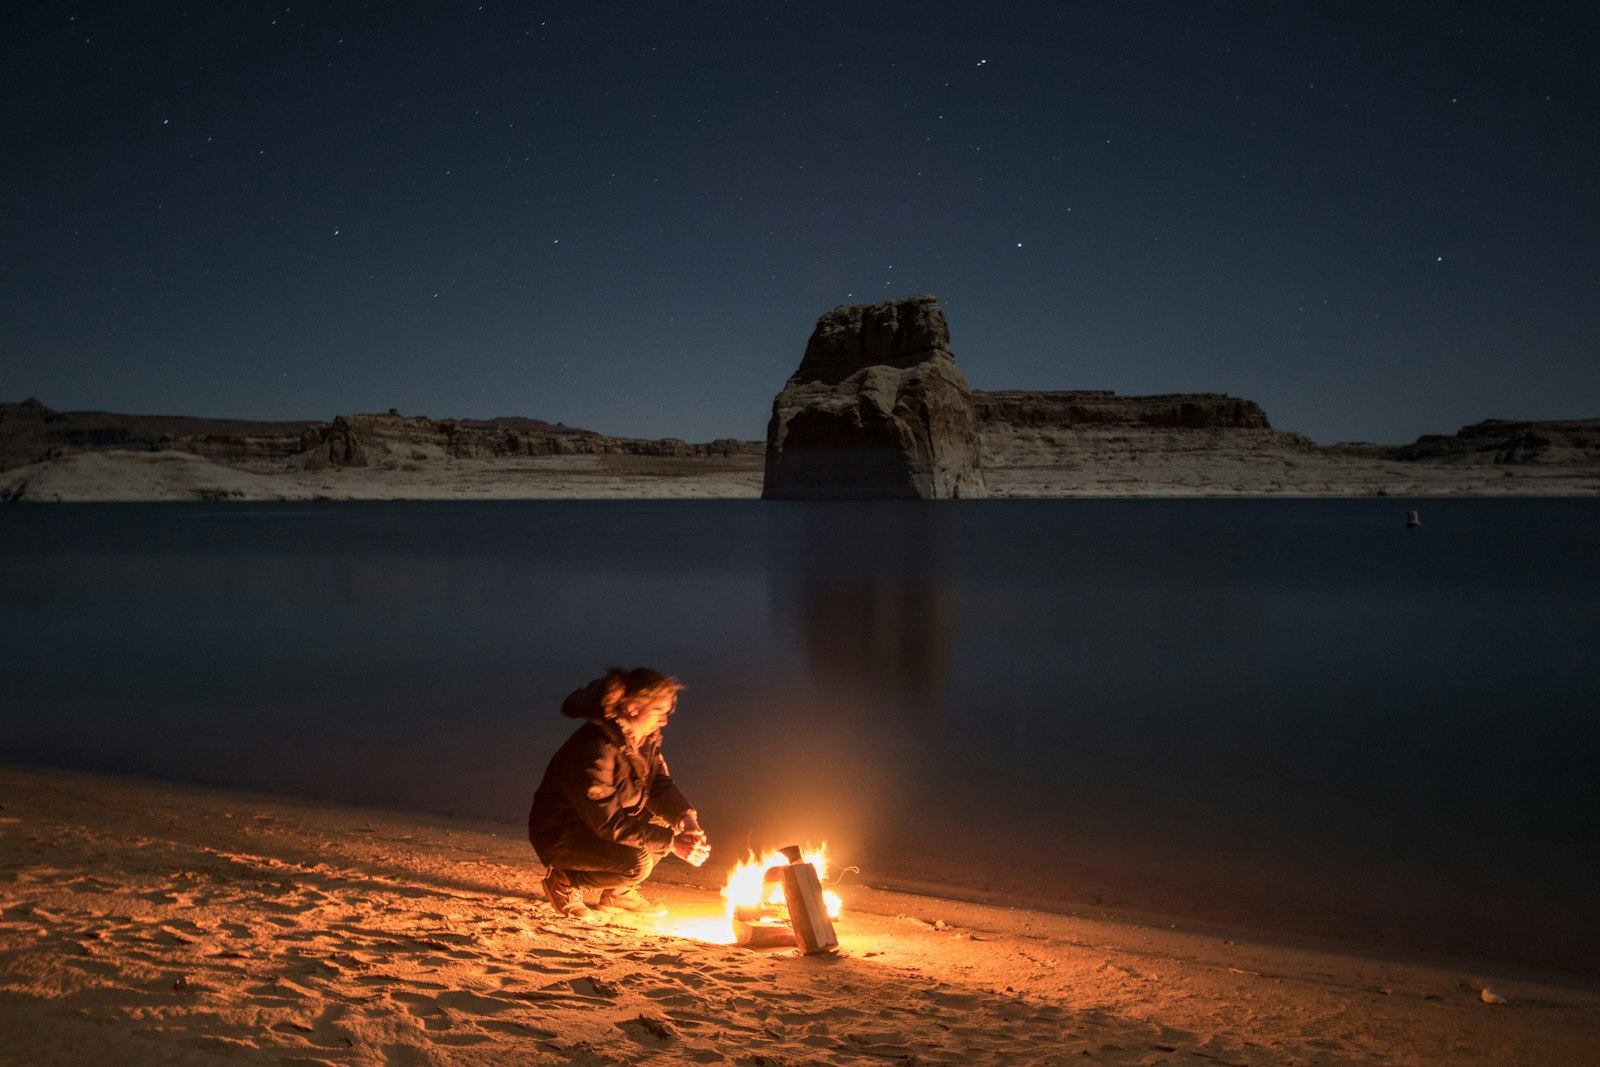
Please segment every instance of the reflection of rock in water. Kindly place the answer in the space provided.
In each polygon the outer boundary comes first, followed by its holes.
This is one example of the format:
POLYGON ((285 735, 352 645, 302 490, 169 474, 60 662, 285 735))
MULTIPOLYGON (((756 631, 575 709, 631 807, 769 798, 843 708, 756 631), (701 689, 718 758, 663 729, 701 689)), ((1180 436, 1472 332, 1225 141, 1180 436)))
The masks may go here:
POLYGON ((800 647, 813 680, 830 705, 851 716, 886 713, 895 718, 932 719, 943 713, 950 662, 954 609, 949 587, 948 516, 942 508, 916 504, 865 503, 848 505, 808 504, 784 514, 794 525, 794 538, 775 538, 785 556, 774 569, 774 607, 781 626, 800 647))
POLYGON ((804 589, 801 609, 805 651, 814 676, 828 694, 917 717, 935 717, 942 711, 949 664, 949 636, 952 614, 948 593, 942 586, 885 582, 839 585, 821 584, 804 589))

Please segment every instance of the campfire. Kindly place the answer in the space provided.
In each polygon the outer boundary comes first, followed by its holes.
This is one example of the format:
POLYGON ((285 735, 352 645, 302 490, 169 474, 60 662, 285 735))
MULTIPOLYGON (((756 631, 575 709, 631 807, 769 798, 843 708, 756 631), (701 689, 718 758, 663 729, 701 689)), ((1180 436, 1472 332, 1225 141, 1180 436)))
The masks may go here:
POLYGON ((840 914, 841 900, 836 893, 821 888, 821 881, 827 872, 826 845, 816 849, 803 849, 798 846, 768 852, 758 858, 753 852, 733 869, 722 892, 737 943, 753 947, 796 943, 807 955, 831 951, 838 946, 831 922, 840 914))
POLYGON ((796 848, 746 853, 746 858, 730 871, 722 891, 723 909, 716 918, 704 911, 679 911, 655 925, 660 932, 716 944, 738 943, 750 947, 796 946, 808 954, 830 952, 838 945, 831 924, 840 915, 841 901, 837 894, 821 887, 822 878, 830 873, 826 845, 819 848, 796 848))

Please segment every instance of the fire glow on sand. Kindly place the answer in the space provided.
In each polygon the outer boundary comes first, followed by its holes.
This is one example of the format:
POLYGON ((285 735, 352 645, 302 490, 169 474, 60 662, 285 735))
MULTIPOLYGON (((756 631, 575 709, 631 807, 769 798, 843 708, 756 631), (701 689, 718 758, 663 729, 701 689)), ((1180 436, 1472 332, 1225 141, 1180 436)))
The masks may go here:
MULTIPOLYGON (((722 915, 716 918, 689 915, 672 917, 661 921, 658 927, 662 933, 718 944, 733 944, 740 940, 736 932, 739 915, 752 916, 757 913, 771 917, 782 917, 783 943, 793 943, 787 920, 787 906, 782 881, 767 881, 768 870, 789 865, 790 860, 778 850, 767 850, 759 856, 751 850, 730 872, 721 891, 724 907, 722 915)), ((803 862, 813 866, 820 882, 828 875, 826 844, 815 848, 808 846, 801 850, 803 862)), ((838 919, 842 906, 841 897, 831 889, 822 893, 828 920, 838 919)))

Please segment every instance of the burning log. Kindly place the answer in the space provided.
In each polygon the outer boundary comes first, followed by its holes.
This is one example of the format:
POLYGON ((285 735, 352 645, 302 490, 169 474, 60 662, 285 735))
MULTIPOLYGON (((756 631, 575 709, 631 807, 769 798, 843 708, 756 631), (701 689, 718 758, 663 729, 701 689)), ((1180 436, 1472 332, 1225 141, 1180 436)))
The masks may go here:
POLYGON ((752 948, 777 947, 795 942, 795 936, 786 911, 769 904, 755 905, 741 905, 735 908, 733 919, 735 938, 738 944, 752 948))
MULTIPOLYGON (((794 942, 807 956, 833 951, 839 945, 830 917, 838 911, 838 900, 823 892, 815 860, 804 855, 797 845, 771 855, 767 863, 777 863, 764 871, 758 891, 740 900, 729 890, 733 927, 737 943, 751 947, 769 947, 794 942)), ((741 870, 753 872, 753 865, 745 865, 741 870)), ((737 873, 731 882, 744 880, 737 873)))
POLYGON ((805 861, 798 845, 781 850, 789 864, 767 871, 770 878, 774 870, 779 873, 796 942, 807 956, 836 950, 838 941, 824 901, 818 872, 813 865, 805 861))

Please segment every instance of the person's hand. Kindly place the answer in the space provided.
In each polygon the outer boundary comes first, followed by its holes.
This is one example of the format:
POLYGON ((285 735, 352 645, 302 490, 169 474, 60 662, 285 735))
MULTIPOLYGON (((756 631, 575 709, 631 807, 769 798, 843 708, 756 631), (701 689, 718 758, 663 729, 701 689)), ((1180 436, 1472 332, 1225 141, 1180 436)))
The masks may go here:
POLYGON ((693 866, 698 867, 704 864, 709 857, 710 851, 709 839, 697 828, 693 831, 686 830, 675 834, 672 845, 672 854, 693 866))

